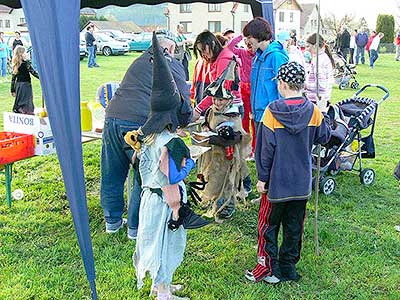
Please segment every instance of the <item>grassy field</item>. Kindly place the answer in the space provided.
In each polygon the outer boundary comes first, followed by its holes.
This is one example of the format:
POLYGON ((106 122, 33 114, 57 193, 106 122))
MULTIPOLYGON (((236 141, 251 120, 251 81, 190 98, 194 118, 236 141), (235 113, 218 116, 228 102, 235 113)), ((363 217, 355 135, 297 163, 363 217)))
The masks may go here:
MULTIPOLYGON (((302 257, 297 267, 303 278, 297 283, 286 283, 275 286, 246 283, 243 274, 244 270, 253 267, 256 261, 257 227, 257 207, 246 203, 240 204, 238 211, 232 220, 221 225, 211 225, 203 229, 189 232, 185 260, 176 273, 175 281, 186 285, 182 294, 196 300, 259 299, 369 299, 392 300, 400 299, 400 234, 394 230, 394 225, 400 224, 399 195, 398 184, 392 176, 395 165, 400 158, 399 114, 400 110, 400 62, 395 62, 392 55, 381 55, 374 70, 370 70, 367 65, 359 65, 357 77, 361 84, 371 83, 382 84, 390 90, 391 96, 379 109, 376 130, 376 159, 364 161, 366 166, 376 170, 376 182, 370 186, 361 186, 358 175, 347 172, 337 176, 337 189, 331 197, 321 196, 319 210, 320 257, 314 255, 313 233, 314 198, 308 202, 302 257)), ((11 209, 7 208, 4 185, 0 185, 0 299, 72 299, 90 299, 90 294, 64 189, 62 177, 56 155, 44 157, 37 157, 14 164, 13 189, 22 188, 26 195, 22 200, 14 201, 11 209)), ((114 235, 106 234, 99 200, 100 178, 100 141, 83 145, 90 223, 94 251, 99 299, 105 300, 126 299, 146 299, 149 293, 150 279, 141 291, 136 290, 135 272, 131 259, 135 243, 127 239, 126 230, 114 235)), ((96 89, 101 83, 121 80, 130 63, 139 55, 137 54, 115 57, 97 57, 101 68, 87 69, 85 61, 81 62, 81 100, 94 101, 96 89)), ((13 102, 9 92, 9 84, 0 83, 0 111, 11 111, 13 102)), ((350 88, 341 92, 336 86, 332 94, 335 101, 348 97, 354 92, 350 88)), ((42 103, 39 82, 34 80, 35 105, 42 103)), ((379 100, 381 93, 374 89, 366 91, 365 96, 379 100)), ((254 163, 250 163, 253 180, 255 176, 254 163)), ((251 198, 257 197, 252 193, 251 198)))

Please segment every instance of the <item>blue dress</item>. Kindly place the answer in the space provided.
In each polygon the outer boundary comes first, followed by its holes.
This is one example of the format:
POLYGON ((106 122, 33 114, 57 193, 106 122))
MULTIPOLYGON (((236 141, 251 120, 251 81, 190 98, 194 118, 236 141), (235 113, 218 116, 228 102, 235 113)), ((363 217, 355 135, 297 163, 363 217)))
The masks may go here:
MULTIPOLYGON (((160 195, 154 192, 154 189, 159 189, 169 184, 168 179, 160 170, 160 158, 162 148, 172 139, 178 136, 166 130, 156 136, 154 142, 149 145, 143 144, 139 155, 140 161, 139 170, 142 181, 142 187, 143 191, 141 197, 138 232, 135 252, 133 256, 133 262, 136 269, 137 285, 139 289, 143 286, 143 279, 149 271, 154 286, 156 287, 162 283, 168 285, 172 282, 172 278, 175 271, 182 262, 186 243, 186 231, 181 225, 178 230, 173 232, 168 228, 167 224, 173 210, 167 204, 163 194, 160 195)), ((183 201, 187 202, 186 190, 183 181, 178 183, 183 190, 183 201)))

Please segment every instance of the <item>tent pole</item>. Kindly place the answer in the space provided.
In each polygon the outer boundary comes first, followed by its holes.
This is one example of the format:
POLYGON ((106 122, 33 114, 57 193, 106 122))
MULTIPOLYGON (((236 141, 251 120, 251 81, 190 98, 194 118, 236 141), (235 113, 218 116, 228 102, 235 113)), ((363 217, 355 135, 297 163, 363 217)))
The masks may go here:
MULTIPOLYGON (((321 151, 321 146, 319 143, 317 146, 318 157, 317 160, 317 171, 315 183, 315 196, 314 219, 314 234, 315 256, 319 256, 320 252, 319 251, 319 247, 318 224, 318 212, 319 190, 320 173, 321 151)), ((320 11, 320 0, 319 0, 317 10, 318 17, 317 24, 316 47, 317 56, 316 57, 316 71, 317 101, 321 100, 320 99, 319 90, 319 51, 320 33, 319 35, 320 29, 320 18, 321 20, 320 11)))

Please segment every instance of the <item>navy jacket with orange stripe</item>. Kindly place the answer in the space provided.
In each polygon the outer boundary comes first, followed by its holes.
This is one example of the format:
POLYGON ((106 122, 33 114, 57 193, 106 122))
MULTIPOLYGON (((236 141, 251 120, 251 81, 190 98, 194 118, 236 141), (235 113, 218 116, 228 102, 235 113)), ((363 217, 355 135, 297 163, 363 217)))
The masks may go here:
POLYGON ((282 202, 294 200, 303 200, 307 199, 311 196, 312 174, 311 152, 313 144, 325 144, 330 138, 331 133, 326 117, 321 112, 318 107, 305 98, 287 98, 277 100, 269 104, 264 113, 262 123, 258 130, 255 156, 257 172, 259 180, 265 182, 268 189, 268 197, 271 202, 282 202))

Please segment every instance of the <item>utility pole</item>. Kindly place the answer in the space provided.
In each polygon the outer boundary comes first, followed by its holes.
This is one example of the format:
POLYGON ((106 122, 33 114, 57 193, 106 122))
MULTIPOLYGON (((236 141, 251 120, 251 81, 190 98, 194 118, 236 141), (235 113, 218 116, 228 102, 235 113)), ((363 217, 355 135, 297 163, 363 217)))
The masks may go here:
POLYGON ((170 31, 170 12, 168 8, 169 7, 165 8, 164 13, 165 17, 166 15, 167 21, 167 30, 170 31))

